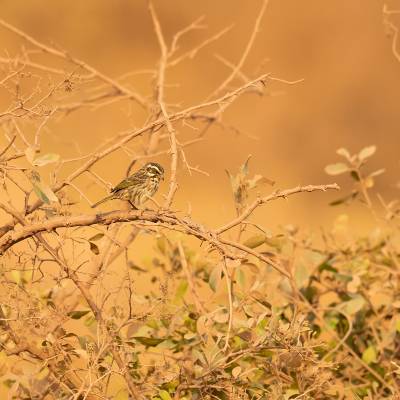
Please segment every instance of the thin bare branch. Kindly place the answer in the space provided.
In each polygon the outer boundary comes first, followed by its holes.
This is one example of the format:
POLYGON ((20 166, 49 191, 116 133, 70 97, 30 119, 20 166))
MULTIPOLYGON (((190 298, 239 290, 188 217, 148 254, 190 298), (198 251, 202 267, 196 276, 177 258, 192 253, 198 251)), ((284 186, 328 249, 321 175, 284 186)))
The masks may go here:
POLYGON ((262 5, 255 22, 254 27, 251 34, 248 42, 245 49, 242 54, 240 59, 231 73, 220 85, 212 94, 208 96, 208 100, 216 95, 217 95, 227 87, 241 70, 253 46, 258 33, 259 32, 262 19, 268 4, 268 0, 263 0, 262 5))
POLYGON ((160 48, 161 52, 161 56, 159 62, 158 78, 156 91, 157 93, 157 101, 164 119, 166 128, 167 128, 169 134, 170 144, 171 164, 169 189, 164 205, 165 208, 169 208, 172 203, 174 195, 177 189, 177 180, 178 148, 176 138, 176 133, 167 110, 164 99, 165 73, 168 61, 168 49, 164 39, 159 21, 151 0, 149 3, 149 9, 153 22, 154 27, 160 48))
POLYGON ((109 84, 116 89, 120 93, 137 102, 141 107, 147 108, 147 102, 142 96, 125 87, 115 80, 102 73, 93 67, 83 61, 76 58, 67 53, 68 52, 58 50, 35 39, 26 33, 1 19, 0 20, 0 26, 1 26, 19 36, 31 44, 44 52, 62 59, 75 65, 92 74, 104 82, 109 84))
POLYGON ((238 225, 253 213, 254 210, 261 205, 274 200, 282 198, 286 198, 294 194, 305 192, 321 191, 334 190, 339 190, 340 188, 335 182, 334 184, 322 185, 314 185, 300 186, 290 189, 282 191, 277 191, 265 197, 259 198, 252 203, 245 211, 234 220, 215 230, 216 234, 220 234, 238 225))

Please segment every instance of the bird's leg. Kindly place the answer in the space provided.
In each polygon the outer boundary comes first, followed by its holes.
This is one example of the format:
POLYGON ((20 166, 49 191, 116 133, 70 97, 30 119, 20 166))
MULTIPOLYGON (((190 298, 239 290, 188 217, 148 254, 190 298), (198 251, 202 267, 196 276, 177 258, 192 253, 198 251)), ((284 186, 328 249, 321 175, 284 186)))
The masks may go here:
POLYGON ((138 210, 138 209, 129 199, 128 201, 134 210, 138 210))

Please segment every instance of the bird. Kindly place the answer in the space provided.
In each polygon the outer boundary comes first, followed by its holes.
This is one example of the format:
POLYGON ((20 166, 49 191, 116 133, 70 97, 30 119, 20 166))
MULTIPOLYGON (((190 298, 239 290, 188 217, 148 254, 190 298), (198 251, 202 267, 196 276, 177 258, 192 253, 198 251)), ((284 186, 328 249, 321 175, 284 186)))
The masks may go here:
POLYGON ((164 180, 164 168, 159 163, 153 162, 147 162, 144 166, 128 177, 120 182, 118 185, 111 189, 110 195, 93 204, 91 207, 94 208, 103 203, 110 200, 117 199, 128 201, 135 210, 140 206, 157 192, 161 180, 164 180))

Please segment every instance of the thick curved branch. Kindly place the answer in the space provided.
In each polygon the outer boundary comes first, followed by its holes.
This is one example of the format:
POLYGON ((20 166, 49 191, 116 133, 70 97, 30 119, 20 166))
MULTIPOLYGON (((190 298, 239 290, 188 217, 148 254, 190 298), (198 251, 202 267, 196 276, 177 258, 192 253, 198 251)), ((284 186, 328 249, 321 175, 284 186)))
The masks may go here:
POLYGON ((103 225, 110 225, 117 222, 148 222, 162 225, 175 230, 179 230, 187 234, 207 242, 226 257, 234 259, 240 259, 241 257, 227 249, 227 247, 236 249, 256 257, 260 260, 269 264, 283 275, 289 278, 289 274, 270 259, 239 243, 220 239, 218 235, 233 227, 238 225, 243 221, 260 205, 279 198, 285 198, 290 195, 302 192, 310 192, 319 190, 324 191, 330 189, 339 190, 338 184, 330 184, 328 185, 310 185, 276 192, 263 198, 258 199, 250 206, 237 218, 215 231, 209 230, 186 217, 180 218, 169 212, 146 211, 142 210, 120 211, 89 215, 81 215, 70 217, 61 217, 25 226, 21 229, 16 231, 14 230, 3 235, 0 239, 0 254, 2 254, 17 243, 43 232, 50 232, 60 228, 87 226, 98 224, 103 225))
POLYGON ((24 226, 20 229, 16 231, 14 230, 4 235, 0 240, 0 254, 2 254, 14 245, 35 235, 41 232, 49 232, 54 231, 59 228, 64 228, 84 226, 89 226, 97 224, 104 225, 110 225, 119 222, 132 222, 137 221, 154 223, 169 227, 171 229, 178 229, 201 240, 206 241, 223 253, 227 258, 238 258, 233 254, 228 252, 222 244, 218 240, 212 231, 208 231, 200 225, 186 218, 181 219, 173 214, 153 211, 134 210, 130 211, 116 211, 105 213, 89 215, 81 215, 70 217, 60 217, 24 226))
POLYGON ((253 250, 238 243, 219 239, 214 232, 207 229, 186 217, 181 219, 170 213, 166 214, 153 211, 131 210, 133 211, 115 211, 107 213, 56 218, 25 226, 23 226, 21 230, 9 232, 0 239, 0 255, 4 253, 13 246, 18 243, 42 232, 49 232, 54 231, 59 228, 66 228, 84 226, 89 226, 97 224, 108 225, 118 222, 131 222, 136 221, 153 223, 162 225, 170 229, 178 230, 208 243, 217 250, 225 257, 232 259, 242 259, 244 257, 235 252, 230 251, 229 248, 236 249, 253 256, 269 264, 284 276, 289 277, 289 274, 269 259, 259 254, 253 250))

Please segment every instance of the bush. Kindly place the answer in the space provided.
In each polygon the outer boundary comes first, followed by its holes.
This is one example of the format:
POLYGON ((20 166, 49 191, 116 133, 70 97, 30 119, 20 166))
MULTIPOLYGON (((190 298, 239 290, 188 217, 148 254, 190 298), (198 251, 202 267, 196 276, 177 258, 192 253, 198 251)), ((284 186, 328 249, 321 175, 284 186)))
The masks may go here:
POLYGON ((1 179, 4 190, 0 207, 6 216, 0 228, 1 291, 0 296, 0 376, 9 398, 20 399, 227 399, 306 399, 391 398, 398 397, 400 309, 398 290, 398 202, 376 204, 373 192, 374 182, 384 170, 364 173, 376 149, 371 145, 352 156, 345 148, 337 151, 343 161, 326 166, 328 175, 348 174, 355 187, 330 205, 339 207, 360 200, 369 210, 377 226, 367 235, 357 238, 349 227, 349 215, 340 215, 331 229, 314 238, 289 225, 270 232, 259 224, 252 212, 268 203, 301 193, 340 189, 336 184, 298 186, 287 190, 272 189, 266 196, 254 195, 254 189, 265 192, 274 182, 260 175, 251 175, 249 157, 236 173, 228 172, 236 215, 222 226, 212 229, 174 208, 178 169, 186 169, 191 173, 204 172, 190 163, 184 152, 187 146, 201 140, 212 125, 235 131, 222 120, 222 113, 244 94, 263 94, 271 75, 264 73, 250 81, 239 72, 255 39, 267 2, 263 2, 242 58, 207 101, 177 110, 165 101, 165 71, 196 55, 205 45, 223 35, 225 30, 186 52, 178 49, 184 33, 199 27, 199 20, 176 34, 168 44, 152 4, 149 9, 161 54, 154 76, 153 101, 134 90, 123 79, 115 80, 62 50, 40 42, 1 20, 0 25, 18 36, 33 49, 7 61, 8 70, 1 82, 10 91, 9 108, 0 115, 6 142, 0 152, 1 179), (132 160, 126 175, 137 169, 135 163, 170 155, 168 190, 162 205, 154 200, 149 209, 137 209, 114 202, 112 212, 88 211, 82 203, 92 204, 88 191, 93 182, 108 189, 112 186, 94 169, 109 155, 128 153, 132 160), (47 125, 83 108, 106 107, 119 100, 141 108, 146 116, 144 126, 116 134, 87 155, 43 152, 42 134, 47 125), (181 138, 178 123, 197 128, 186 143, 181 138), (234 77, 240 76, 244 83, 231 89, 234 77), (37 52, 46 57, 43 62, 34 58, 37 52), (142 262, 131 254, 141 250, 142 262))

